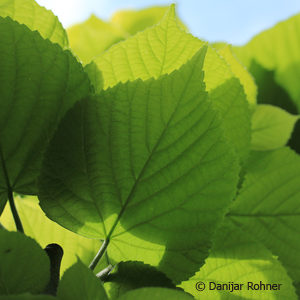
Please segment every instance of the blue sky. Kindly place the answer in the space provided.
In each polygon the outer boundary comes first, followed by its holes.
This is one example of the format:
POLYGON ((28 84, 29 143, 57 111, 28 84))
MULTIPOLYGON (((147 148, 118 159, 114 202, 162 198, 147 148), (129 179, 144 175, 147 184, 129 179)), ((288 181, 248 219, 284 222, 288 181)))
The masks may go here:
POLYGON ((166 5, 172 3, 177 3, 177 11, 180 17, 189 28, 192 34, 209 41, 225 41, 237 45, 245 43, 253 36, 262 30, 272 26, 278 22, 300 12, 300 0, 179 0, 175 1, 161 0, 61 0, 37 0, 38 3, 52 10, 59 18, 65 27, 87 19, 92 12, 103 19, 108 20, 112 14, 118 10, 131 8, 138 9, 155 5, 166 5))

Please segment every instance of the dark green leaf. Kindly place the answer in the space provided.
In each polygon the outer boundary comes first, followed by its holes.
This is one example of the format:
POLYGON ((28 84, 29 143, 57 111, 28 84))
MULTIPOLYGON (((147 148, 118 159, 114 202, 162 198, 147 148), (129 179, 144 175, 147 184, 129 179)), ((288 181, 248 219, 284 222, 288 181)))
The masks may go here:
POLYGON ((4 295, 15 294, 20 294, 26 292, 38 293, 44 289, 49 280, 50 274, 50 266, 48 256, 38 244, 32 239, 27 237, 20 233, 14 232, 9 232, 4 230, 0 230, 0 294, 4 295))

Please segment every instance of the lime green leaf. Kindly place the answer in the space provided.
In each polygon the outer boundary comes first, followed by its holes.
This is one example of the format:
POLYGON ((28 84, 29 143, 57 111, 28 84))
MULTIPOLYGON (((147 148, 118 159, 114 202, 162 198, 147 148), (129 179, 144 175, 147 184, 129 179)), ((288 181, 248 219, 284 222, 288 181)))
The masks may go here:
POLYGON ((14 232, 9 232, 4 230, 0 230, 0 294, 4 295, 15 294, 20 294, 26 292, 30 292, 34 293, 41 292, 48 282, 50 266, 47 255, 36 242, 20 233, 14 232))
POLYGON ((79 261, 68 269, 64 274, 59 285, 57 295, 59 299, 64 300, 108 300, 107 296, 100 279, 97 278, 89 268, 84 265, 81 261, 79 261))
MULTIPOLYGON (((1 99, 0 108, 0 195, 4 195, 9 189, 22 194, 36 194, 36 178, 39 173, 40 162, 45 148, 60 120, 65 113, 75 102, 88 95, 90 87, 89 81, 81 66, 69 51, 63 51, 60 46, 42 38, 38 32, 33 32, 25 26, 13 21, 8 17, 4 19, 0 17, 0 40, 4 42, 0 46, 0 95, 1 99)), ((0 205, 3 209, 4 201, 0 205)))
POLYGON ((57 43, 65 49, 68 45, 68 40, 67 35, 62 25, 59 21, 57 17, 50 11, 45 8, 40 6, 33 0, 0 0, 0 16, 5 17, 9 16, 16 21, 22 24, 24 24, 33 31, 38 30, 42 37, 46 39, 50 39, 52 42, 57 43))
MULTIPOLYGON (((110 22, 106 22, 93 15, 83 23, 75 25, 68 29, 68 33, 71 47, 84 63, 88 63, 95 57, 101 54, 110 47, 118 42, 127 38, 131 35, 143 30, 159 22, 164 15, 168 7, 152 7, 143 10, 135 11, 130 10, 117 12, 112 18, 110 22)), ((181 27, 185 29, 185 26, 178 20, 181 27)))
MULTIPOLYGON (((163 17, 169 8, 165 6, 155 6, 157 7, 152 7, 141 10, 130 10, 120 11, 114 14, 111 19, 111 22, 120 28, 122 28, 124 32, 126 32, 131 35, 133 35, 140 31, 144 30, 148 27, 150 27, 160 22, 163 17)), ((177 20, 181 25, 185 30, 185 26, 178 20, 177 20)))
POLYGON ((194 299, 193 297, 188 294, 181 291, 172 290, 172 289, 153 287, 148 287, 130 291, 126 293, 119 298, 119 300, 134 300, 132 299, 141 300, 164 300, 168 299, 177 300, 190 300, 194 299))
POLYGON ((94 88, 95 93, 99 93, 103 88, 103 81, 102 74, 94 62, 91 62, 91 63, 85 66, 84 69, 87 74, 88 74, 90 81, 94 88))
MULTIPOLYGON (((272 28, 261 33, 255 37, 246 45, 242 47, 236 47, 235 50, 238 56, 251 71, 252 64, 258 64, 266 70, 275 72, 275 81, 281 85, 290 95, 296 105, 300 110, 300 87, 298 79, 299 77, 300 51, 300 38, 299 34, 300 26, 300 14, 298 14, 285 21, 279 23, 272 28)), ((260 84, 264 87, 264 81, 258 82, 260 84)))
POLYGON ((70 46, 75 53, 81 59, 84 64, 89 63, 93 57, 100 54, 112 45, 116 43, 121 40, 125 39, 127 35, 120 29, 115 25, 111 23, 102 21, 93 14, 89 19, 82 23, 71 27, 67 30, 70 44, 70 46))
POLYGON ((285 146, 289 139, 292 133, 294 126, 296 122, 299 118, 299 116, 292 115, 281 109, 277 107, 269 105, 258 105, 255 110, 252 117, 252 135, 251 148, 254 150, 258 150, 262 151, 267 150, 271 150, 285 146))
MULTIPOLYGON (((36 197, 27 197, 21 200, 19 197, 15 197, 15 202, 25 231, 27 235, 33 238, 44 248, 49 244, 54 243, 61 245, 64 251, 61 267, 61 273, 72 265, 77 261, 77 257, 86 264, 89 264, 101 246, 101 241, 93 239, 88 239, 74 233, 60 226, 46 217, 39 205, 36 197)), ((0 221, 7 230, 16 230, 9 205, 8 203, 0 218, 0 221)))
POLYGON ((256 242, 237 227, 227 222, 226 222, 217 233, 210 255, 206 260, 206 263, 196 275, 179 285, 186 291, 192 294, 197 299, 211 299, 215 300, 222 299, 275 299, 292 299, 296 300, 297 298, 291 279, 287 275, 285 270, 266 248, 256 242), (260 285, 260 283, 274 285, 275 290, 251 290, 254 285, 260 285), (221 284, 226 284, 224 290, 216 290, 221 284), (237 289, 233 290, 233 283, 237 289), (197 289, 205 287, 203 291, 197 289))
MULTIPOLYGON (((105 89, 113 86, 120 82, 126 82, 130 80, 155 78, 159 78, 161 75, 168 74, 179 68, 189 60, 203 46, 203 42, 182 30, 180 25, 176 21, 174 6, 171 6, 164 17, 160 24, 141 32, 125 41, 115 45, 94 60, 101 71, 103 76, 105 89)), ((223 128, 227 138, 231 141, 242 160, 247 156, 250 145, 250 116, 247 99, 242 86, 239 81, 233 74, 230 68, 224 59, 212 48, 208 47, 207 55, 204 62, 204 81, 215 109, 218 110, 223 120, 223 128)))
POLYGON ((162 287, 174 289, 176 288, 170 279, 166 277, 166 275, 150 265, 144 264, 142 262, 132 261, 125 262, 121 262, 114 268, 113 272, 108 275, 105 279, 104 287, 108 291, 110 299, 116 299, 127 291, 144 287, 162 287))
POLYGON ((246 93, 248 102, 252 104, 256 104, 257 90, 257 89, 256 85, 252 76, 247 70, 237 59, 230 45, 222 45, 224 46, 220 47, 218 51, 230 66, 231 70, 239 79, 246 93))
POLYGON ((292 279, 299 283, 300 273, 300 259, 299 255, 300 247, 300 241, 299 237, 300 231, 300 209, 299 205, 300 189, 300 157, 288 148, 283 148, 275 151, 263 152, 253 152, 246 168, 246 173, 244 185, 240 191, 239 195, 230 212, 228 218, 262 243, 276 255, 287 270, 292 279))
MULTIPOLYGON (((158 253, 142 259, 146 264, 159 265, 159 269, 177 281, 194 273, 190 269, 198 268, 207 254, 211 236, 235 193, 238 169, 236 158, 231 148, 222 138, 221 123, 211 105, 204 90, 202 66, 206 50, 205 46, 186 64, 179 70, 157 80, 151 79, 145 82, 139 80, 122 84, 102 92, 96 100, 83 101, 67 115, 52 141, 45 158, 40 184, 39 198, 43 209, 49 217, 65 227, 80 234, 103 239, 107 238, 119 248, 123 250, 123 243, 131 244, 131 235, 139 237, 141 246, 143 239, 166 248, 161 258, 161 247, 158 253)), ((128 260, 136 260, 137 249, 124 259, 128 260)))

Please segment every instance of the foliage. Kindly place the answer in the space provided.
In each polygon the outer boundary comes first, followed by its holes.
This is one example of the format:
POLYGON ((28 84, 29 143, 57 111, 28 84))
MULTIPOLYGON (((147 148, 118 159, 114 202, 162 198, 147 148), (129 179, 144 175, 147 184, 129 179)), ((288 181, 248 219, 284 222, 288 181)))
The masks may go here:
POLYGON ((221 43, 211 45, 192 36, 176 15, 174 7, 154 7, 139 11, 117 12, 108 23, 95 16, 65 31, 55 15, 32 0, 0 0, 0 214, 0 299, 72 300, 141 299, 296 299, 300 292, 299 230, 300 226, 300 171, 298 115, 300 107, 298 78, 300 41, 297 33, 300 26, 300 16, 296 16, 260 34, 243 47, 234 47, 221 43), (280 285, 280 289, 254 291, 246 288, 249 283, 280 285), (232 283, 245 286, 237 290, 208 288, 232 283))

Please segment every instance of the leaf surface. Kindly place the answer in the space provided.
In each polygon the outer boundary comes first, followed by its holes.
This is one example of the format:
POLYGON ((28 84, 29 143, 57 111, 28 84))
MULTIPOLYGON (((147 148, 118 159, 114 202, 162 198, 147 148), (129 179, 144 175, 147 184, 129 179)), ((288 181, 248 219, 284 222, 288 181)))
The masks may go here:
POLYGON ((226 45, 226 44, 221 46, 218 50, 218 51, 230 66, 231 70, 239 79, 245 91, 246 96, 247 94, 247 99, 250 104, 256 104, 257 90, 256 83, 255 85, 254 79, 244 66, 240 63, 232 49, 231 45, 226 45))
POLYGON ((271 299, 292 299, 296 300, 297 298, 291 279, 287 275, 286 271, 267 249, 257 242, 253 240, 254 236, 250 236, 241 231, 239 228, 227 221, 220 229, 216 235, 215 241, 210 254, 201 270, 191 278, 180 285, 185 291, 190 293, 197 299, 211 299, 215 300, 222 299, 271 299), (262 285, 262 290, 251 290, 251 283, 259 285, 261 281, 264 284, 280 284, 276 290, 264 290, 262 285), (196 288, 200 282, 205 283, 205 291, 199 291, 196 288), (239 284, 244 284, 236 290, 233 290, 230 283, 239 284), (217 284, 227 284, 223 290, 217 289, 217 284))
POLYGON ((145 264, 141 262, 133 261, 127 261, 125 262, 121 262, 114 268, 113 272, 108 275, 105 279, 104 287, 108 291, 110 299, 118 299, 118 297, 130 290, 146 287, 163 287, 172 289, 176 288, 170 279, 166 277, 164 273, 160 272, 155 268, 149 265, 145 264))
POLYGON ((20 233, 0 230, 0 294, 4 295, 25 293, 26 292, 30 292, 34 293, 41 292, 48 282, 49 278, 50 263, 46 254, 36 242, 20 233))
POLYGON ((299 118, 299 116, 292 115, 285 111, 280 108, 274 106, 268 105, 257 105, 252 116, 252 137, 251 146, 252 150, 262 151, 269 150, 273 150, 285 146, 290 138, 294 128, 295 123, 299 118))
MULTIPOLYGON (((150 78, 157 78, 178 69, 190 59, 205 43, 182 30, 181 25, 176 21, 174 6, 171 6, 162 20, 159 24, 135 35, 125 41, 111 47, 108 51, 97 57, 94 61, 102 72, 104 83, 104 89, 111 87, 120 82, 132 81, 138 79, 146 80, 150 78)), ((223 121, 223 129, 227 138, 231 141, 242 160, 247 156, 250 145, 250 116, 247 99, 242 86, 238 78, 234 76, 229 66, 212 47, 208 47, 207 53, 203 67, 205 75, 204 80, 208 92, 214 107, 220 114, 223 121)))
POLYGON ((153 287, 149 287, 151 288, 143 288, 135 290, 130 291, 126 293, 119 298, 119 300, 130 300, 134 299, 153 300, 163 300, 167 299, 178 300, 192 300, 193 298, 188 294, 181 291, 172 290, 172 289, 153 287))
POLYGON ((5 194, 10 190, 23 194, 36 194, 36 178, 39 173, 40 162, 44 150, 58 123, 67 110, 77 101, 89 95, 90 87, 88 78, 81 66, 69 51, 63 51, 60 46, 42 38, 38 32, 33 32, 23 25, 19 24, 8 17, 4 19, 0 17, 0 94, 1 98, 0 107, 0 195, 4 195, 0 205, 1 212, 5 203, 5 194))
POLYGON ((277 256, 287 270, 292 279, 299 284, 300 272, 300 261, 299 257, 300 245, 300 241, 299 237, 300 231, 300 208, 299 204, 300 194, 300 157, 287 147, 273 151, 259 152, 253 152, 246 167, 246 172, 245 181, 233 206, 228 216, 231 221, 265 245, 273 254, 277 256))
POLYGON ((94 273, 79 260, 79 261, 67 270, 64 274, 60 282, 57 293, 58 298, 62 300, 108 300, 107 296, 102 284, 101 280, 96 277, 94 273))
MULTIPOLYGON (((257 35, 247 44, 241 47, 237 47, 234 49, 236 53, 246 66, 251 70, 254 65, 258 64, 266 70, 275 72, 275 81, 288 92, 299 110, 300 108, 300 88, 298 79, 300 73, 299 69, 300 61, 300 38, 299 34, 300 26, 300 14, 298 14, 257 35)), ((262 89, 267 88, 266 81, 263 76, 262 81, 258 81, 258 84, 262 86, 262 89)), ((256 79, 260 79, 255 74, 256 79)))
POLYGON ((78 55, 81 61, 85 64, 90 63, 95 56, 100 55, 103 51, 107 49, 112 45, 126 38, 126 34, 122 30, 112 23, 103 21, 93 14, 89 19, 84 22, 80 24, 75 25, 67 29, 71 49, 78 55))
MULTIPOLYGON (((65 118, 52 141, 45 158, 40 184, 39 198, 43 209, 49 217, 65 227, 80 234, 103 239, 109 238, 111 243, 122 249, 124 243, 130 243, 129 235, 138 237, 142 246, 143 240, 168 248, 163 259, 155 262, 160 264, 159 269, 174 277, 178 280, 189 275, 192 269, 202 263, 208 249, 211 236, 235 193, 238 169, 236 157, 231 148, 223 138, 220 121, 207 98, 207 94, 204 90, 202 67, 206 49, 204 47, 186 64, 180 70, 156 80, 152 79, 144 82, 140 80, 118 85, 101 93, 96 100, 90 99, 79 104, 65 118), (179 257, 183 257, 181 266, 172 267, 179 257)), ((152 264, 162 253, 157 254, 141 259, 146 263, 152 264)), ((136 260, 135 253, 131 253, 127 260, 136 260)))
POLYGON ((27 27, 33 31, 36 30, 40 33, 43 38, 51 40, 51 42, 59 44, 62 48, 68 47, 68 39, 67 34, 62 25, 59 21, 57 17, 49 10, 39 5, 33 0, 0 0, 0 16, 5 17, 9 16, 14 20, 21 24, 25 24, 27 27))

